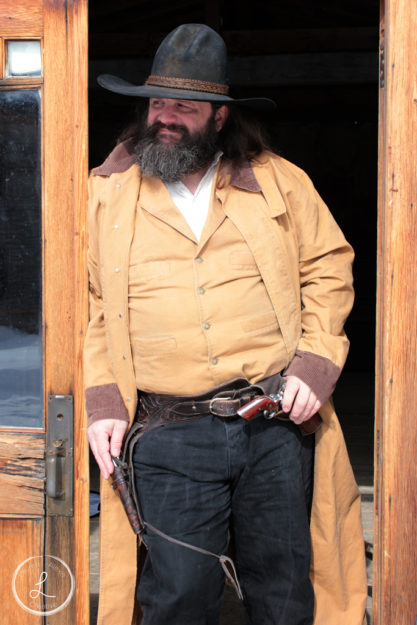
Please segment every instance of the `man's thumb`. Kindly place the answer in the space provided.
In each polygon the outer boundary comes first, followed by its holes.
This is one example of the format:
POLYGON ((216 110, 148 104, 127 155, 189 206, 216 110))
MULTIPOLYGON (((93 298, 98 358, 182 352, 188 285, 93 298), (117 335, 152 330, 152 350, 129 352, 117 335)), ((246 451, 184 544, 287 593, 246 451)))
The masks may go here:
POLYGON ((111 438, 111 455, 115 457, 119 456, 125 432, 127 428, 127 423, 124 421, 119 421, 115 424, 111 438))

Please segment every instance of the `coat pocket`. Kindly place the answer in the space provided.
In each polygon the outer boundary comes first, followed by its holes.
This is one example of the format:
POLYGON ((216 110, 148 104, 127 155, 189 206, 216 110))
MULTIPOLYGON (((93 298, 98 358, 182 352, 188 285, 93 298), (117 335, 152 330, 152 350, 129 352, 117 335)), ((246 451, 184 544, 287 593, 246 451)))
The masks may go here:
POLYGON ((169 261, 149 261, 151 262, 137 264, 129 266, 129 279, 136 281, 148 281, 169 275, 171 270, 169 261))
POLYGON ((278 329, 278 323, 277 318, 274 311, 268 311, 255 316, 248 317, 242 320, 241 323, 243 331, 247 333, 254 333, 261 332, 265 330, 271 330, 278 329))
POLYGON ((237 250, 229 253, 229 262, 230 266, 234 269, 245 271, 252 270, 257 270, 257 266, 254 257, 249 250, 237 250))
POLYGON ((175 352, 177 349, 177 343, 175 337, 171 336, 159 336, 161 337, 140 338, 134 339, 134 349, 138 356, 142 358, 154 358, 164 354, 175 352))

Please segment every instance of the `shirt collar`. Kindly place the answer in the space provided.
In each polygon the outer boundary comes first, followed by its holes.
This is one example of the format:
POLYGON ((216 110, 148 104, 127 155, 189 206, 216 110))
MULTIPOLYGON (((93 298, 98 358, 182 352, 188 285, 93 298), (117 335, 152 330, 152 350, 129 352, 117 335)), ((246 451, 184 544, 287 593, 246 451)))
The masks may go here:
POLYGON ((166 183, 166 186, 171 194, 174 193, 179 195, 183 197, 187 197, 192 196, 197 197, 202 188, 203 188, 207 185, 211 185, 213 181, 217 165, 223 153, 220 151, 216 153, 216 154, 211 164, 200 181, 194 194, 180 181, 172 183, 166 183))

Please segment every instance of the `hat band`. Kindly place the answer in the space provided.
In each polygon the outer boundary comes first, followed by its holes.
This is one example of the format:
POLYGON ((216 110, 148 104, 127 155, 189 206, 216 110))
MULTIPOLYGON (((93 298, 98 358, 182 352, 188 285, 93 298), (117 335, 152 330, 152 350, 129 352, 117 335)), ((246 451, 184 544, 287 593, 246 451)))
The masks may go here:
POLYGON ((229 87, 227 85, 205 81, 172 77, 168 77, 155 75, 150 75, 144 84, 155 86, 167 87, 219 94, 223 95, 227 95, 229 91, 229 87))

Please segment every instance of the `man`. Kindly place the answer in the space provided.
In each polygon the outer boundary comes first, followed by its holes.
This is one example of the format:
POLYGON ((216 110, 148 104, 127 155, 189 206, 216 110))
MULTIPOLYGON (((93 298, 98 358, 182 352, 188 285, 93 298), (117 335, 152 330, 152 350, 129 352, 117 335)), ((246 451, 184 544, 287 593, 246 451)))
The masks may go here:
MULTIPOLYGON (((247 109, 269 110, 274 104, 262 98, 235 101, 227 94, 225 42, 205 25, 186 24, 174 30, 159 46, 147 84, 137 87, 109 75, 98 80, 106 89, 146 99, 147 108, 127 140, 118 145, 103 165, 92 172, 89 218, 90 324, 86 342, 86 404, 89 417, 88 438, 105 481, 113 471, 112 456, 118 456, 129 422, 140 420, 150 430, 137 441, 133 457, 137 494, 147 528, 142 538, 148 552, 138 589, 144 625, 215 625, 218 621, 224 580, 225 552, 230 541, 249 623, 253 625, 362 625, 366 590, 358 495, 336 418, 328 401, 345 360, 348 346, 342 327, 352 304, 351 249, 305 173, 267 150, 258 126, 247 109), (249 398, 278 392, 282 372, 286 382, 281 406, 289 419, 266 419, 261 412, 249 423, 236 413, 249 398), (320 411, 324 422, 316 437, 314 494, 310 516, 314 436, 303 436, 300 427, 320 411)), ((102 572, 99 623, 131 623, 136 563, 129 552, 134 544, 131 533, 110 533, 123 522, 120 505, 104 483, 102 497, 102 572), (117 553, 122 565, 113 562, 117 553)))

